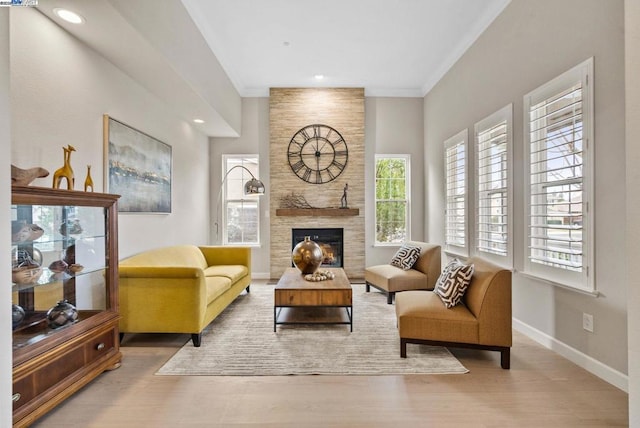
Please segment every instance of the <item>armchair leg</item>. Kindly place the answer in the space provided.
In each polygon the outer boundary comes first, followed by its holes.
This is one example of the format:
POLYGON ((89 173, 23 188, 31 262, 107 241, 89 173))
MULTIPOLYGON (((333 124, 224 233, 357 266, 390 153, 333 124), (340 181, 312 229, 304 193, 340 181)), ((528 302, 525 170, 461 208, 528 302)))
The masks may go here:
POLYGON ((501 353, 501 367, 504 369, 510 369, 510 348, 507 348, 500 351, 501 353))
POLYGON ((400 357, 402 358, 406 358, 406 347, 407 343, 405 339, 401 338, 400 341, 400 357))
POLYGON ((246 288, 246 292, 249 293, 250 293, 250 286, 249 284, 246 288))
POLYGON ((194 347, 200 347, 201 345, 201 333, 193 333, 195 334, 191 334, 191 337, 194 347))
POLYGON ((395 292, 388 292, 387 295, 387 304, 391 304, 393 303, 394 295, 395 297, 395 292))
POLYGON ((367 281, 365 284, 365 290, 366 292, 370 292, 370 285, 367 281))

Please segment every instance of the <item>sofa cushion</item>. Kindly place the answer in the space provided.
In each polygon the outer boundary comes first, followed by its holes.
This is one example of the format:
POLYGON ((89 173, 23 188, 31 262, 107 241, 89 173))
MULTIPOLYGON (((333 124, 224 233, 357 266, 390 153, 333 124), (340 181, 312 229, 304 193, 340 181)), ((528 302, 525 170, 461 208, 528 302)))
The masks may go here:
POLYGON ((408 270, 412 268, 415 263, 418 259, 420 255, 421 247, 405 244, 403 244, 398 250, 393 257, 390 263, 393 266, 400 268, 404 270, 408 270))
POLYGON ((215 276, 211 277, 206 277, 205 281, 206 283, 206 292, 207 304, 211 303, 214 300, 225 292, 230 289, 232 282, 229 278, 224 277, 220 276, 215 276))
POLYGON ((474 273, 474 266, 461 263, 458 259, 453 259, 445 268, 438 279, 433 292, 440 297, 446 308, 451 308, 457 305, 461 301, 474 273))
POLYGON ((219 276, 229 278, 233 283, 245 276, 249 273, 248 267, 241 265, 217 265, 208 267, 204 271, 205 277, 210 277, 219 276))
POLYGON ((118 262, 122 266, 162 266, 185 267, 194 267, 204 269, 207 267, 206 259, 198 247, 193 245, 177 245, 175 246, 152 249, 127 258, 118 262))

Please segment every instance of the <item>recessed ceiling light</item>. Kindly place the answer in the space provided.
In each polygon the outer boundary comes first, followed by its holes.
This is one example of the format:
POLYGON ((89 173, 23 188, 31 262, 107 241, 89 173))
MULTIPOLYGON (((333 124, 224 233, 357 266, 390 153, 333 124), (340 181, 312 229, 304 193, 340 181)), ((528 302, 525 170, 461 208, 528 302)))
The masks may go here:
POLYGON ((60 8, 55 8, 54 11, 55 14, 62 19, 70 23, 77 24, 84 23, 85 19, 80 15, 72 11, 66 9, 60 8))
POLYGON ((324 75, 320 74, 317 74, 313 77, 317 80, 322 80, 324 79, 324 75))
POLYGON ((203 124, 204 122, 204 120, 200 119, 194 119, 193 122, 199 124, 203 124))

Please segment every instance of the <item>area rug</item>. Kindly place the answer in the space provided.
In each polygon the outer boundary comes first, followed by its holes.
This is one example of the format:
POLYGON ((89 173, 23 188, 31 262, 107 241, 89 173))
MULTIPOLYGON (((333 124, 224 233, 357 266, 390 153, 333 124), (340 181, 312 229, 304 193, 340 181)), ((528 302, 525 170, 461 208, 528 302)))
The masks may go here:
POLYGON ((422 345, 407 345, 407 359, 400 358, 399 343, 395 314, 395 306, 386 304, 386 297, 377 292, 365 292, 364 284, 353 284, 353 332, 345 325, 278 325, 277 332, 273 332, 273 318, 274 286, 259 284, 251 286, 251 292, 242 294, 203 331, 201 347, 197 348, 189 341, 166 363, 158 370, 157 375, 216 375, 239 376, 314 375, 388 375, 411 374, 451 374, 468 373, 467 369, 445 348, 422 345))

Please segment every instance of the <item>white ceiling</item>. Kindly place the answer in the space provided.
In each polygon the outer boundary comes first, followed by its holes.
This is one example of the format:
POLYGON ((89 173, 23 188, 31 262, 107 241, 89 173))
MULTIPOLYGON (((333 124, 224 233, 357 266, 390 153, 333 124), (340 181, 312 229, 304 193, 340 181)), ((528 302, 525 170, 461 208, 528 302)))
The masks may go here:
POLYGON ((424 96, 508 4, 508 0, 237 0, 181 0, 237 89, 242 96, 268 96, 268 87, 364 87, 367 96, 424 96), (320 83, 313 78, 318 73, 326 77, 320 83))
POLYGON ((39 0, 38 10, 103 56, 162 100, 180 116, 207 135, 219 137, 239 136, 241 97, 268 96, 269 87, 364 87, 366 96, 398 96, 421 97, 427 93, 508 4, 509 0, 122 0, 39 0), (55 7, 64 7, 80 13, 87 21, 82 25, 68 24, 53 14, 55 7), (315 74, 323 74, 326 78, 320 82, 314 79, 315 74), (193 124, 194 117, 204 119, 204 124, 193 124))

